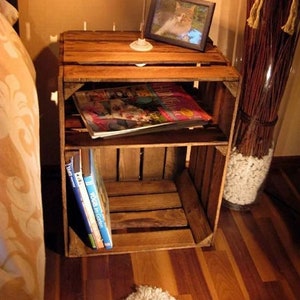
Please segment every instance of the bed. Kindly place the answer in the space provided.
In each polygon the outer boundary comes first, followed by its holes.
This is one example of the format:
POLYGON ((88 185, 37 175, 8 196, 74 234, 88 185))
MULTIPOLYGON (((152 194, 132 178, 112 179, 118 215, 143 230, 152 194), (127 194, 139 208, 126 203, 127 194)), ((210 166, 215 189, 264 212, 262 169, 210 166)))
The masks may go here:
POLYGON ((13 28, 18 18, 18 12, 16 8, 4 0, 0 0, 0 265, 0 299, 31 299, 44 299, 45 256, 40 172, 39 135, 39 114, 37 94, 35 84, 35 72, 33 64, 18 35, 13 28))

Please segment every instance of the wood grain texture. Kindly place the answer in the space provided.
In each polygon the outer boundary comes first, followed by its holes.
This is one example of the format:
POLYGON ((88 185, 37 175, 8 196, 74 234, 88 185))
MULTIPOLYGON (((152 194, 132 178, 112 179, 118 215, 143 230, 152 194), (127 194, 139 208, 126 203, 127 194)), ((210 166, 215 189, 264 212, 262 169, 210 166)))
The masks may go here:
POLYGON ((102 63, 104 64, 108 62, 123 63, 127 64, 128 62, 133 63, 139 62, 174 63, 178 62, 178 60, 182 60, 186 63, 196 62, 201 63, 228 64, 227 59, 219 52, 217 48, 208 44, 205 53, 194 50, 176 46, 165 43, 161 43, 151 40, 153 47, 152 51, 144 52, 138 52, 131 49, 129 45, 132 41, 136 40, 139 36, 139 32, 112 32, 96 31, 92 32, 85 31, 84 34, 80 31, 70 31, 61 34, 61 40, 64 44, 64 51, 60 52, 64 60, 69 63, 102 63), (116 54, 116 49, 118 49, 118 54, 116 54))
MULTIPOLYGON (((135 285, 144 284, 160 287, 168 291, 179 300, 238 299, 297 300, 300 293, 300 249, 299 216, 285 204, 282 192, 286 190, 286 179, 294 186, 294 181, 295 171, 285 172, 284 168, 280 170, 285 174, 285 180, 278 180, 276 172, 276 194, 269 195, 265 192, 258 203, 250 211, 244 212, 232 211, 226 208, 222 208, 214 246, 207 248, 191 248, 172 250, 147 251, 136 253, 78 258, 66 258, 60 254, 61 244, 56 239, 61 233, 57 225, 53 226, 50 221, 54 222, 53 218, 46 218, 46 229, 47 262, 45 300, 85 299, 90 300, 96 299, 119 300, 123 299, 134 290, 135 285)), ((53 197, 54 188, 59 180, 52 177, 46 181, 48 189, 44 188, 45 216, 53 214, 54 201, 60 197, 53 197)), ((272 190, 272 169, 267 179, 266 191, 272 190)), ((137 239, 145 239, 150 244, 154 242, 153 238, 143 233, 137 239)), ((161 235, 162 240, 167 238, 161 235)), ((285 196, 290 197, 290 193, 285 196)))
POLYGON ((195 67, 174 67, 170 66, 166 67, 156 66, 141 67, 133 66, 105 66, 75 65, 66 65, 63 67, 64 71, 64 81, 67 82, 142 82, 170 81, 176 81, 187 82, 199 80, 204 81, 238 81, 239 75, 234 67, 222 66, 215 66, 213 69, 208 67, 199 68, 195 67))

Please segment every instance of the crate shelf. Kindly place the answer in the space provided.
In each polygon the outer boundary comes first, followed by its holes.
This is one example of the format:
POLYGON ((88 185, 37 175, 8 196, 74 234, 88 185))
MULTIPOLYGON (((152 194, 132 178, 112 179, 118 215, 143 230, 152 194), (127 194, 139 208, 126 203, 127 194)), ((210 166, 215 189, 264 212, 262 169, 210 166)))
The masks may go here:
POLYGON ((62 203, 64 226, 65 256, 73 257, 113 254, 163 249, 212 246, 217 228, 226 172, 232 141, 233 129, 238 103, 240 76, 236 70, 215 46, 208 44, 205 53, 163 43, 152 41, 153 50, 141 53, 133 51, 128 45, 139 36, 137 32, 67 31, 62 34, 60 42, 59 93, 59 108, 62 190, 62 203), (192 129, 187 128, 167 131, 104 139, 91 139, 72 104, 72 94, 78 90, 90 85, 127 84, 131 82, 178 82, 188 86, 196 99, 213 117, 211 124, 192 129), (103 175, 110 202, 110 214, 114 247, 110 250, 101 249, 96 251, 85 245, 81 227, 76 216, 72 194, 68 188, 65 170, 65 161, 79 148, 95 148, 97 162, 103 175), (140 63, 146 63, 142 68, 135 65, 140 63))

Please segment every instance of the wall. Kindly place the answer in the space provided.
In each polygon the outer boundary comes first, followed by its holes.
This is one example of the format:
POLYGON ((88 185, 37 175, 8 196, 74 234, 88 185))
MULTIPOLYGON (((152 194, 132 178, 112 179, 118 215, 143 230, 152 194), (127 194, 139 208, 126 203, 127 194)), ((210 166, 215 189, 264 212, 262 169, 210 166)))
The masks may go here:
MULTIPOLYGON (((43 165, 54 165, 59 163, 58 111, 55 101, 51 100, 51 94, 57 90, 58 53, 58 45, 55 40, 62 31, 73 29, 83 29, 85 21, 88 30, 112 30, 114 22, 117 30, 139 30, 142 11, 142 0, 91 0, 87 1, 83 0, 19 0, 20 22, 20 31, 21 37, 35 64, 37 72, 37 83, 40 103, 41 123, 41 157, 43 165)), ((236 67, 240 70, 242 53, 243 33, 245 21, 246 1, 240 0, 216 0, 216 8, 210 32, 210 36, 214 42, 236 67)), ((281 128, 277 130, 278 141, 277 146, 279 155, 300 155, 299 139, 297 143, 297 125, 299 129, 299 118, 295 117, 295 121, 290 119, 294 111, 294 106, 298 103, 299 87, 297 88, 295 82, 289 82, 289 90, 286 94, 284 108, 281 113, 284 119, 281 123, 281 128), (287 115, 285 111, 291 111, 287 115)), ((294 73, 299 75, 299 71, 295 65, 294 73)))
POLYGON ((34 62, 37 73, 37 85, 40 105, 41 141, 41 160, 43 165, 57 165, 59 162, 59 140, 58 117, 58 110, 55 101, 51 101, 51 93, 57 91, 58 57, 58 43, 54 40, 58 38, 60 33, 67 30, 83 30, 85 21, 88 30, 112 30, 114 21, 117 30, 138 30, 140 25, 142 10, 142 1, 138 0, 91 0, 87 1, 81 0, 19 0, 20 22, 20 35, 34 62))
POLYGON ((275 133, 275 140, 277 140, 274 155, 277 156, 300 156, 300 136, 299 132, 300 128, 300 119, 299 115, 300 111, 300 87, 299 83, 300 73, 300 39, 298 42, 289 77, 279 112, 279 118, 275 133))

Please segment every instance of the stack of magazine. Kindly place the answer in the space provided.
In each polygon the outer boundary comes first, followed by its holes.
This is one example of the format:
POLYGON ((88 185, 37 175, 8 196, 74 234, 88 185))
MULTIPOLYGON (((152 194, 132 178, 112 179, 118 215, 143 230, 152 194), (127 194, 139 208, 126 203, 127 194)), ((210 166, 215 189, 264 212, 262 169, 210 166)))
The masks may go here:
POLYGON ((211 116, 202 109, 192 96, 191 96, 179 85, 175 83, 146 83, 144 84, 139 84, 102 89, 84 90, 74 93, 73 98, 78 111, 92 139, 93 138, 104 138, 147 133, 183 128, 188 128, 202 126, 211 120, 211 116))
POLYGON ((70 159, 66 164, 66 169, 73 191, 78 206, 83 220, 90 244, 92 249, 99 249, 104 248, 109 249, 113 248, 109 211, 109 202, 105 187, 101 174, 95 164, 94 157, 94 151, 91 149, 84 149, 78 150, 70 159))

